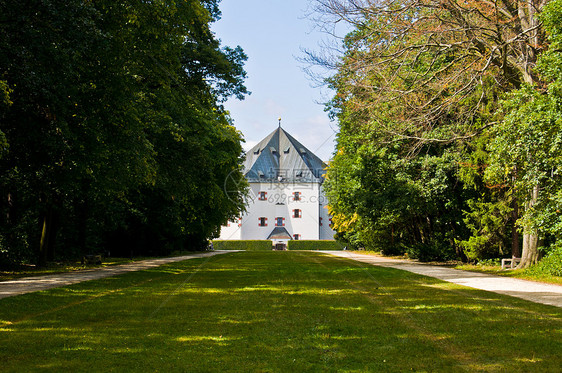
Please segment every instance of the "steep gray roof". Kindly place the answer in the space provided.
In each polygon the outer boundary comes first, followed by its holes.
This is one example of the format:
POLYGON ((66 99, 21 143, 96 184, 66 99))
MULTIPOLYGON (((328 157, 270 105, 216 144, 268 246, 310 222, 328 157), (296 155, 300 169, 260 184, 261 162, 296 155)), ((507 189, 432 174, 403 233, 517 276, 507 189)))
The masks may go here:
POLYGON ((321 160, 293 137, 280 127, 279 127, 247 152, 244 167, 245 176, 250 181, 280 180, 277 178, 282 177, 283 181, 304 182, 317 182, 322 183, 325 165, 321 160))

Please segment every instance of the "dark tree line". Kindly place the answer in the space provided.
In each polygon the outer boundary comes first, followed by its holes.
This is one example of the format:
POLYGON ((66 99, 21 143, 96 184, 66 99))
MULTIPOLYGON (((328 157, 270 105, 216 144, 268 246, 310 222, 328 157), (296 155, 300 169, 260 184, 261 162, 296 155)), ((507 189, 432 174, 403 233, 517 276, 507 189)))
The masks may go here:
MULTIPOLYGON (((229 96, 243 97, 247 92, 243 84, 245 55, 240 48, 222 47, 208 26, 220 16, 217 0, 185 1, 156 0, 98 1, 72 0, 0 0, 0 263, 33 262, 44 264, 50 260, 103 252, 113 255, 165 254, 177 249, 198 250, 205 246, 207 239, 217 234, 220 225, 238 215, 244 193, 244 185, 237 193, 224 194, 225 180, 240 180, 242 156, 241 138, 221 104, 229 96)), ((238 189, 233 185, 227 187, 230 192, 238 189)))

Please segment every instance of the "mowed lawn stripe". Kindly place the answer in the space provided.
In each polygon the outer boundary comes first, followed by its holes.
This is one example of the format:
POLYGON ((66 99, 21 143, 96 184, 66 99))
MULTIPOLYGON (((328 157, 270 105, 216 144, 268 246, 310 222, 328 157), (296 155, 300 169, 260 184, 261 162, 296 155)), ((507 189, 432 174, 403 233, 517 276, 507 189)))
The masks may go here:
POLYGON ((0 360, 4 371, 244 371, 558 371, 562 363, 562 315, 559 308, 536 304, 509 297, 468 288, 394 269, 370 266, 313 252, 242 252, 170 264, 152 269, 52 290, 0 300, 0 360))

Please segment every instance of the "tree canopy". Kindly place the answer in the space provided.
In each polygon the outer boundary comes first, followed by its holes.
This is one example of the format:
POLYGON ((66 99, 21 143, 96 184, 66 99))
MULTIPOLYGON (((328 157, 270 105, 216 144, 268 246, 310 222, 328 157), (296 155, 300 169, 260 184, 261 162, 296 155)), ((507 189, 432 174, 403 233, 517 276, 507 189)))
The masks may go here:
POLYGON ((537 262, 540 247, 552 251, 558 238, 559 193, 558 172, 560 121, 559 99, 560 1, 459 1, 407 0, 361 1, 316 0, 317 21, 345 21, 353 28, 343 41, 343 55, 338 59, 327 60, 311 52, 309 61, 335 67, 335 74, 326 81, 337 93, 327 107, 340 124, 336 153, 328 169, 327 190, 338 236, 354 245, 408 254, 424 259, 458 258, 476 260, 490 257, 523 255, 522 267, 537 262))
POLYGON ((222 47, 208 26, 220 16, 218 1, 95 1, 28 0, 21 3, 0 1, 0 143, 2 151, 0 161, 1 227, 0 249, 3 261, 27 260, 43 263, 58 256, 70 257, 105 250, 127 254, 162 254, 175 249, 201 249, 224 222, 240 213, 245 186, 228 196, 222 190, 229 173, 241 178, 242 139, 220 102, 232 95, 242 99, 247 92, 243 84, 245 55, 241 48, 222 47))

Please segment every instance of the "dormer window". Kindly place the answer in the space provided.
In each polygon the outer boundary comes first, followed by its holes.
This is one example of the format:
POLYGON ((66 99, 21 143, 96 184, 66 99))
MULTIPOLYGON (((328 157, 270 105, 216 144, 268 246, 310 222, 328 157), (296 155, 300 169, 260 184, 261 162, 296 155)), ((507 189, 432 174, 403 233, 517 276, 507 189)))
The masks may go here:
POLYGON ((300 178, 301 177, 303 176, 303 171, 297 171, 296 173, 296 177, 300 178))
POLYGON ((260 148, 256 148, 258 149, 254 150, 254 154, 257 154, 255 155, 259 154, 260 150, 260 148))
POLYGON ((275 147, 271 147, 269 148, 272 154, 275 154, 276 152, 276 148, 275 147))
POLYGON ((256 172, 258 173, 259 178, 265 178, 265 176, 263 172, 261 171, 256 172))
POLYGON ((290 147, 288 146, 284 149, 284 153, 287 154, 289 153, 290 149, 290 147))

